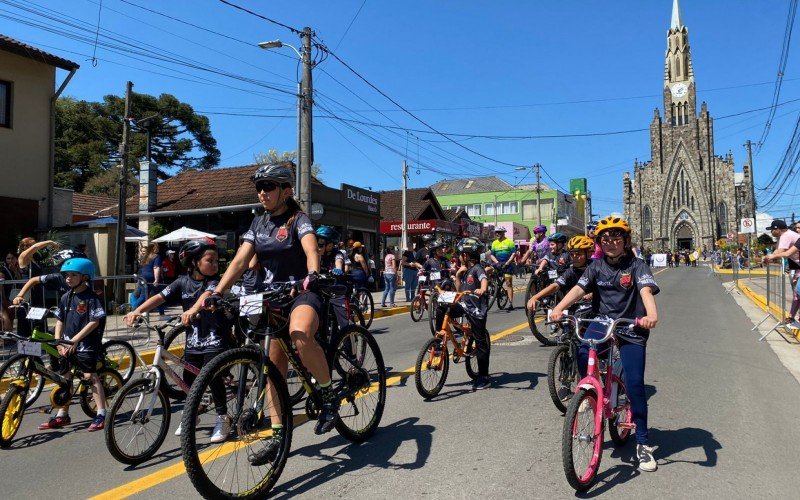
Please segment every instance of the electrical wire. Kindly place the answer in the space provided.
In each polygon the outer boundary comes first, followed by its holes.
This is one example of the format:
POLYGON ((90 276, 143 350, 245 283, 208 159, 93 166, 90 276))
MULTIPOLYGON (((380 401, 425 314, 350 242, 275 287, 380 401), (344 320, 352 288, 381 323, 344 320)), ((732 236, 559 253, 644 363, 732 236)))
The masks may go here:
POLYGON ((246 8, 233 3, 226 0, 217 0, 222 3, 231 7, 247 13, 251 15, 271 23, 287 29, 296 34, 301 34, 302 32, 296 28, 290 26, 255 12, 246 8))
POLYGON ((334 48, 334 50, 338 50, 339 47, 349 32, 349 31, 358 17, 360 13, 365 5, 367 0, 363 0, 361 5, 350 22, 334 48))

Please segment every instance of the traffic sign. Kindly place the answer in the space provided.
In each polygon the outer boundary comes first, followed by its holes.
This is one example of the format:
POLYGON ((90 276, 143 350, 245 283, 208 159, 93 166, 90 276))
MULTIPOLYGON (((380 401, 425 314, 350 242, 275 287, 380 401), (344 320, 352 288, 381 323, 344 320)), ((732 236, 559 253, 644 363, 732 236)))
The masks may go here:
POLYGON ((755 218, 741 218, 741 224, 740 233, 756 233, 755 224, 755 218))

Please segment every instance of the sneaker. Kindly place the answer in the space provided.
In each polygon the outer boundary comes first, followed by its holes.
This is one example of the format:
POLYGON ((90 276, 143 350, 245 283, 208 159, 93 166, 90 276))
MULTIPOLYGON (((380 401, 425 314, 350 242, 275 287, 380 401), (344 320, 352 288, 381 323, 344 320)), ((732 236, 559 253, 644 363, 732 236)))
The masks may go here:
POLYGON ((653 456, 653 448, 647 445, 637 444, 636 450, 637 458, 639 462, 638 466, 639 470, 651 472, 657 470, 657 463, 653 456))
POLYGON ((279 429, 273 429, 273 435, 268 439, 264 441, 264 447, 249 457, 250 464, 253 466, 262 466, 275 461, 278 455, 283 437, 283 428, 279 429))
POLYGON ((71 419, 69 415, 52 417, 48 421, 41 424, 38 427, 39 430, 44 430, 59 429, 71 423, 71 419))
POLYGON ((338 417, 339 403, 338 399, 331 386, 321 389, 322 397, 323 400, 322 407, 315 429, 315 434, 320 435, 328 432, 333 428, 338 417))
POLYGON ((380 305, 382 306, 380 307, 386 308, 387 306, 385 303, 380 305))
POLYGON ((179 425, 174 434, 176 436, 181 436, 182 430, 182 422, 180 422, 179 425))
POLYGON ((472 391, 475 391, 485 389, 491 385, 491 378, 488 376, 480 376, 473 381, 472 391))
POLYGON ((398 307, 395 303, 391 303, 393 304, 390 304, 390 307, 394 308, 398 307))
POLYGON ((225 441, 228 437, 231 431, 231 425, 230 418, 226 415, 218 415, 214 429, 211 436, 210 443, 221 443, 225 441))
POLYGON ((509 312, 514 310, 514 306, 513 305, 509 305, 507 309, 508 312, 509 310, 509 312))
POLYGON ((93 420, 87 430, 89 432, 93 432, 98 431, 104 429, 105 415, 100 415, 98 414, 93 420))

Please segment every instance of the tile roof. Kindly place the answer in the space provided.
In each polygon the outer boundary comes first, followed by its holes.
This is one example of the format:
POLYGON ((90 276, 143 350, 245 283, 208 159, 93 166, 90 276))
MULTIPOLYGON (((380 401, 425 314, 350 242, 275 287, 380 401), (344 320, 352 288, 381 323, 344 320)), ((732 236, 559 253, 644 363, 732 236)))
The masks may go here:
MULTIPOLYGON (((413 188, 407 189, 407 217, 411 220, 419 219, 428 208, 432 207, 437 219, 444 219, 444 212, 436 197, 431 189, 427 188, 413 188)), ((402 219, 402 190, 381 191, 381 218, 385 220, 394 221, 398 221, 402 219)))
POLYGON ((71 70, 80 68, 78 64, 69 60, 65 59, 43 51, 27 44, 4 35, 0 34, 0 50, 12 53, 24 57, 48 64, 66 70, 71 70))
POLYGON ((449 222, 455 222, 462 218, 462 214, 466 214, 466 211, 462 208, 457 209, 453 208, 445 208, 444 211, 445 219, 449 222))
POLYGON ((90 216, 97 215, 110 207, 116 207, 118 200, 115 198, 77 193, 73 193, 72 210, 73 215, 88 215, 90 216))
POLYGON ((480 177, 460 179, 444 180, 438 182, 431 187, 435 194, 440 195, 449 195, 488 192, 504 191, 512 189, 514 187, 496 176, 488 176, 486 177, 480 177))

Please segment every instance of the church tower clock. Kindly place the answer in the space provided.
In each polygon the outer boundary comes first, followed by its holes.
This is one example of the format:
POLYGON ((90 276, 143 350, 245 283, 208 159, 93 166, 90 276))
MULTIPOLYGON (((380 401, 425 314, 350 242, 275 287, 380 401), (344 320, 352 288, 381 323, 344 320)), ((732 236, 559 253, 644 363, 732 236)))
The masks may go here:
POLYGON ((678 0, 674 0, 671 24, 668 34, 668 46, 666 51, 664 85, 664 103, 665 117, 667 124, 674 126, 687 125, 696 115, 696 102, 694 78, 687 27, 682 22, 678 0))

